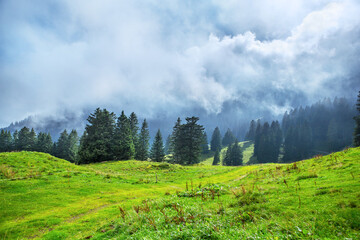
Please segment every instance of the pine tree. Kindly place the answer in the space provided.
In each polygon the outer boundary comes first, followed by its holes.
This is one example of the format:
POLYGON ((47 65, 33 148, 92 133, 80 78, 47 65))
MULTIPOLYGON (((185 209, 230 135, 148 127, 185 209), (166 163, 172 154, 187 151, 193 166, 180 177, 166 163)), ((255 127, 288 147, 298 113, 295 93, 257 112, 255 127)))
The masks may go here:
POLYGON ((138 120, 136 115, 133 111, 130 115, 129 119, 130 123, 130 127, 132 139, 134 145, 135 151, 135 156, 138 148, 138 146, 139 128, 138 123, 139 125, 138 120))
POLYGON ((203 140, 201 146, 202 152, 203 154, 207 154, 209 151, 209 147, 208 140, 206 132, 204 132, 203 136, 203 140))
POLYGON ((249 131, 247 133, 245 139, 247 141, 253 141, 255 140, 256 126, 257 126, 254 120, 253 119, 250 123, 249 131))
POLYGON ((114 139, 115 119, 116 117, 114 113, 111 113, 105 109, 101 110, 100 108, 97 108, 94 113, 90 115, 87 119, 88 123, 85 128, 85 130, 82 137, 81 136, 79 151, 79 163, 86 163, 106 161, 114 159, 114 139))
POLYGON ((59 139, 57 140, 55 154, 56 157, 68 160, 68 152, 70 144, 69 141, 69 133, 68 135, 66 128, 60 135, 59 139))
POLYGON ((19 141, 19 137, 18 139, 19 134, 18 130, 15 130, 13 134, 12 146, 12 150, 20 150, 19 141))
POLYGON ((149 141, 150 137, 149 134, 148 125, 146 119, 144 119, 140 133, 139 137, 139 141, 138 150, 136 154, 136 159, 144 161, 145 159, 146 161, 148 157, 149 141))
POLYGON ((160 130, 161 129, 159 129, 156 134, 155 139, 152 146, 150 153, 150 158, 151 156, 152 161, 160 162, 164 161, 165 153, 164 149, 162 136, 160 130))
POLYGON ((235 137, 232 132, 228 127, 227 131, 224 136, 222 140, 222 145, 225 146, 229 144, 231 144, 235 142, 236 141, 236 137, 235 137))
POLYGON ((26 151, 30 151, 33 149, 33 145, 32 134, 29 129, 30 128, 24 127, 19 131, 18 137, 17 150, 23 151, 22 150, 26 151))
POLYGON ((180 137, 181 120, 179 116, 173 128, 172 134, 171 135, 170 148, 169 150, 171 154, 172 152, 173 161, 177 163, 181 161, 182 160, 177 158, 180 157, 181 148, 180 150, 181 144, 181 135, 180 137))
POLYGON ((214 155, 213 161, 212 165, 218 165, 220 162, 220 155, 219 151, 216 151, 214 155))
POLYGON ((174 159, 175 163, 186 165, 198 163, 200 160, 201 150, 201 146, 203 139, 204 129, 202 125, 197 124, 197 121, 200 119, 197 117, 186 118, 187 123, 179 126, 176 132, 174 143, 174 159))
POLYGON ((114 138, 114 151, 116 159, 123 160, 132 159, 130 158, 134 157, 135 151, 132 134, 130 126, 130 122, 129 120, 124 113, 124 111, 123 110, 120 116, 117 121, 114 138))
POLYGON ((223 165, 226 166, 231 166, 231 158, 232 146, 234 145, 230 144, 229 144, 226 151, 225 156, 223 160, 223 165))
POLYGON ((243 155, 241 149, 237 140, 233 143, 233 147, 231 149, 231 166, 239 166, 243 164, 243 155))
POLYGON ((0 152, 8 152, 12 150, 12 137, 10 131, 6 131, 2 129, 0 135, 0 152))
POLYGON ((78 156, 77 158, 79 146, 79 138, 76 130, 73 129, 70 133, 68 137, 68 143, 69 143, 68 147, 69 147, 67 151, 67 156, 66 160, 67 160, 74 163, 77 162, 78 162, 78 156))
POLYGON ((170 149, 171 139, 171 135, 168 135, 168 136, 165 143, 165 154, 170 154, 170 149))
POLYGON ((358 114, 356 117, 354 117, 356 124, 355 128, 354 133, 353 143, 355 147, 359 147, 360 145, 360 90, 358 95, 356 107, 357 108, 358 114))
POLYGON ((44 133, 40 132, 37 137, 36 150, 37 151, 47 153, 51 153, 53 144, 50 133, 44 133))
POLYGON ((211 151, 215 152, 216 151, 221 151, 221 135, 220 131, 218 127, 217 126, 214 130, 213 135, 212 133, 211 144, 211 151))
POLYGON ((256 131, 255 129, 254 145, 254 152, 253 154, 256 158, 258 155, 259 149, 259 145, 262 131, 262 127, 259 119, 257 122, 256 131))
POLYGON ((225 157, 223 161, 223 165, 228 166, 239 166, 243 164, 243 155, 239 144, 237 140, 236 139, 235 143, 229 145, 227 149, 225 157))

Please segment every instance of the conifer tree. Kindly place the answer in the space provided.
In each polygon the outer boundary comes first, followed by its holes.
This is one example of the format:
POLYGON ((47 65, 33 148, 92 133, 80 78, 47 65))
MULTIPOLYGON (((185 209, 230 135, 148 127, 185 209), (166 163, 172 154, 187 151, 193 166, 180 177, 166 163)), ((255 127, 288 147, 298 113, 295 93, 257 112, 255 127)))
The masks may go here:
POLYGON ((12 138, 10 131, 6 131, 2 129, 0 135, 0 152, 8 152, 12 150, 13 139, 12 138))
POLYGON ((247 141, 253 141, 255 140, 256 126, 257 126, 254 120, 253 119, 250 123, 249 131, 247 133, 245 139, 247 141))
POLYGON ((255 130, 254 147, 254 151, 253 155, 256 157, 258 156, 259 152, 259 145, 261 137, 262 129, 262 127, 259 119, 257 122, 256 130, 255 130))
POLYGON ((218 151, 216 151, 214 155, 213 161, 212 165, 219 165, 220 161, 220 152, 218 151))
POLYGON ((198 163, 200 161, 201 149, 201 145, 203 141, 203 134, 204 129, 202 125, 197 124, 197 121, 200 119, 197 117, 186 118, 187 123, 180 125, 176 131, 176 134, 174 140, 174 159, 175 163, 186 165, 198 163))
POLYGON ((171 135, 170 148, 169 152, 173 154, 173 161, 177 163, 181 161, 182 160, 177 158, 180 157, 180 154, 177 154, 181 152, 180 146, 181 148, 181 136, 180 134, 181 120, 179 116, 173 128, 172 134, 171 135))
POLYGON ((53 144, 50 133, 45 134, 47 133, 40 132, 37 137, 36 147, 36 151, 47 153, 51 153, 53 144))
POLYGON ((67 152, 68 152, 66 160, 67 160, 74 163, 78 161, 77 154, 78 156, 79 143, 78 145, 79 139, 79 138, 76 130, 73 129, 70 133, 68 137, 68 141, 69 145, 68 145, 69 147, 67 152))
POLYGON ((213 132, 211 140, 211 151, 221 151, 221 135, 220 131, 218 127, 216 127, 213 132))
POLYGON ((203 154, 207 154, 209 152, 209 148, 207 135, 205 131, 204 130, 202 145, 201 143, 202 152, 203 154))
POLYGON ((150 156, 152 160, 153 161, 160 162, 164 161, 165 154, 165 150, 164 149, 162 136, 160 130, 161 129, 159 129, 156 134, 152 147, 150 152, 150 156))
POLYGON ((236 137, 235 137, 232 132, 228 127, 227 131, 224 136, 222 140, 222 145, 224 146, 234 143, 236 141, 236 137))
POLYGON ((18 136, 19 134, 18 130, 15 130, 13 134, 12 146, 12 150, 18 150, 20 149, 19 144, 19 140, 18 136))
POLYGON ((67 161, 68 157, 68 151, 70 146, 69 139, 69 133, 68 135, 66 128, 60 135, 59 139, 57 140, 55 152, 55 156, 59 158, 66 159, 67 161))
POLYGON ((135 153, 135 149, 133 141, 132 134, 130 126, 130 122, 129 120, 124 113, 124 111, 123 110, 120 116, 117 121, 114 138, 114 154, 116 158, 116 159, 123 160, 131 159, 134 155, 135 153))
POLYGON ((136 154, 136 159, 144 161, 145 159, 146 161, 148 157, 149 141, 150 137, 149 134, 148 125, 146 119, 144 119, 140 133, 139 138, 138 150, 136 154))
POLYGON ((114 139, 115 119, 116 117, 114 113, 111 113, 105 109, 101 110, 100 108, 97 108, 94 113, 90 114, 87 120, 88 124, 86 125, 85 130, 82 137, 81 136, 79 151, 79 163, 86 163, 106 161, 114 159, 114 139))
POLYGON ((241 149, 237 140, 236 140, 234 144, 233 142, 233 146, 231 150, 231 166, 239 166, 243 164, 243 155, 241 149))
POLYGON ((227 149, 225 157, 223 161, 223 165, 228 166, 239 166, 243 164, 243 157, 241 149, 237 140, 236 139, 235 143, 229 145, 227 149))
POLYGON ((32 135, 29 129, 30 128, 24 127, 19 131, 18 138, 18 148, 17 150, 31 151, 33 148, 33 144, 32 135))
POLYGON ((354 118, 356 123, 354 132, 353 136, 354 135, 353 143, 355 147, 359 147, 360 145, 360 90, 359 92, 356 105, 357 111, 358 111, 358 115, 355 117, 354 118))
POLYGON ((231 158, 232 146, 234 145, 230 144, 229 144, 226 150, 225 156, 223 160, 223 165, 226 166, 231 166, 231 158))
POLYGON ((133 111, 130 115, 129 119, 130 123, 130 128, 132 137, 133 145, 134 143, 135 152, 135 156, 138 146, 139 128, 138 123, 139 125, 138 120, 136 115, 133 111))
POLYGON ((171 135, 168 135, 168 136, 165 143, 165 154, 170 154, 170 149, 171 139, 171 135))

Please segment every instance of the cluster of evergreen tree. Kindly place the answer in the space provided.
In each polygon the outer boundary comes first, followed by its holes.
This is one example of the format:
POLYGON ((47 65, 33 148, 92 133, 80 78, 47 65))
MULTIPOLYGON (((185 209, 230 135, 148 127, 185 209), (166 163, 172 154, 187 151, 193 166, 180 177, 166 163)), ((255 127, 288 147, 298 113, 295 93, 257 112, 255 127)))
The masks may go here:
MULTIPOLYGON (((354 124, 352 119, 355 114, 355 110, 345 98, 336 98, 332 101, 326 99, 310 106, 305 108, 300 107, 284 114, 281 129, 278 122, 272 122, 271 126, 267 123, 261 126, 260 121, 251 121, 249 130, 246 135, 245 140, 254 141, 254 155, 259 163, 268 162, 278 162, 278 157, 280 152, 280 148, 283 142, 283 155, 282 162, 292 162, 308 158, 316 154, 326 153, 340 150, 347 146, 351 146, 353 129, 354 124)), ((359 122, 360 127, 360 120, 356 118, 354 119, 359 122)), ((354 146, 356 141, 354 137, 354 146)))
POLYGON ((327 153, 340 150, 352 144, 352 135, 354 127, 353 117, 356 112, 354 107, 344 98, 335 98, 333 101, 326 99, 310 106, 305 108, 296 108, 289 113, 286 112, 283 117, 282 124, 282 129, 285 137, 284 146, 284 162, 295 161, 310 157, 313 155, 327 153))
POLYGON ((200 158, 202 150, 202 145, 204 142, 204 127, 196 122, 200 119, 196 117, 188 117, 185 124, 182 124, 179 117, 173 128, 170 144, 170 148, 173 155, 173 159, 174 163, 185 165, 195 164, 200 162, 200 158))
POLYGON ((210 147, 211 151, 215 152, 217 151, 221 151, 222 147, 225 147, 229 145, 229 144, 233 144, 237 139, 229 128, 227 130, 223 138, 222 139, 221 133, 218 127, 216 127, 213 132, 211 140, 211 144, 210 147))
POLYGON ((76 130, 72 130, 68 135, 66 128, 60 135, 57 142, 53 144, 52 155, 67 160, 71 162, 78 162, 77 154, 78 152, 79 142, 79 138, 76 130))
POLYGON ((255 128, 254 125, 255 120, 250 123, 250 128, 247 136, 254 139, 254 151, 253 155, 256 159, 258 163, 277 162, 279 155, 280 151, 280 147, 282 143, 283 138, 281 129, 280 125, 278 121, 273 121, 270 126, 268 122, 266 122, 262 125, 258 120, 255 128))
POLYGON ((19 151, 36 151, 40 152, 49 153, 57 157, 65 159, 72 162, 76 162, 77 153, 78 149, 78 136, 76 130, 72 130, 69 135, 65 129, 63 132, 57 142, 53 143, 50 133, 46 133, 40 132, 37 135, 34 129, 30 129, 24 126, 20 131, 15 131, 12 136, 9 131, 2 130, 0 134, 0 152, 19 151))
MULTIPOLYGON (((239 166, 243 164, 243 156, 240 145, 239 144, 237 140, 235 140, 235 142, 231 144, 231 143, 229 144, 226 152, 225 157, 223 160, 223 165, 228 166, 239 166)), ((214 159, 215 161, 215 158, 214 159)))
POLYGON ((161 132, 158 130, 150 152, 149 151, 149 142, 150 138, 147 120, 145 118, 140 129, 139 129, 137 116, 133 111, 128 118, 125 114, 123 110, 119 117, 105 109, 97 108, 87 119, 88 123, 85 128, 85 131, 80 141, 79 153, 79 163, 85 163, 98 162, 112 160, 125 160, 134 158, 142 161, 147 160, 150 156, 153 161, 163 161, 165 154, 161 132))

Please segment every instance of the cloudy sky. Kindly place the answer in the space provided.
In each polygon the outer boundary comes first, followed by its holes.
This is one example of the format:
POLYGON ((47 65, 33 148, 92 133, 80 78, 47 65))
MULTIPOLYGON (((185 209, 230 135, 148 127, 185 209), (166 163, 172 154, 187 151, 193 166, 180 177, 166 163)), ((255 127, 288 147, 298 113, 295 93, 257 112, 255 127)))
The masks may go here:
MULTIPOLYGON (((171 116, 181 113, 203 112, 214 115, 222 112, 226 103, 236 103, 245 109, 254 108, 279 114, 285 110, 300 104, 308 104, 326 97, 342 96, 354 98, 360 86, 360 0, 335 1, 325 0, 302 1, 298 0, 238 0, 177 0, 169 1, 149 0, 145 1, 97 0, 1 0, 0 5, 0 127, 32 115, 54 115, 67 111, 79 112, 97 107, 106 107, 118 112, 122 109, 135 112, 142 117, 171 116)), ((238 106, 239 114, 246 114, 245 110, 238 106)))

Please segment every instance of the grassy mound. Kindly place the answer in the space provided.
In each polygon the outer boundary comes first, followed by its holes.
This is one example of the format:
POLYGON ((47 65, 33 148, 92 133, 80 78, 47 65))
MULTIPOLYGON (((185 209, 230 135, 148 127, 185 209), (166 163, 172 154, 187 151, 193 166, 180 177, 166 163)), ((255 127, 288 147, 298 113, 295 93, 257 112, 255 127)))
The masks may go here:
POLYGON ((0 154, 0 165, 12 170, 15 175, 11 176, 5 171, 1 173, 0 186, 1 195, 0 202, 0 239, 30 238, 57 239, 227 239, 343 239, 348 238, 359 239, 360 221, 360 162, 360 148, 354 148, 340 152, 290 164, 269 164, 238 167, 209 166, 205 165, 187 167, 176 165, 135 161, 108 162, 77 166, 46 154, 25 152, 0 154), (33 172, 41 172, 40 176, 30 177, 33 172))
POLYGON ((36 152, 28 152, 25 151, 21 152, 0 153, 0 179, 12 179, 33 178, 40 177, 47 174, 49 175, 66 171, 80 171, 84 169, 71 163, 65 160, 54 157, 49 154, 42 153, 36 152))

